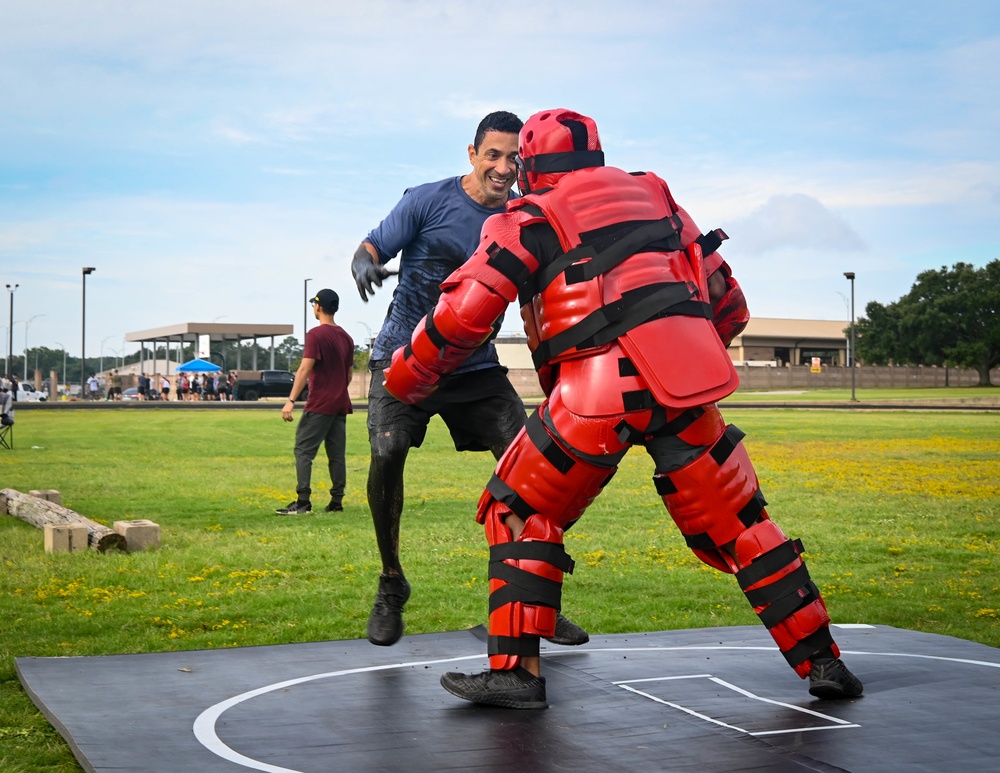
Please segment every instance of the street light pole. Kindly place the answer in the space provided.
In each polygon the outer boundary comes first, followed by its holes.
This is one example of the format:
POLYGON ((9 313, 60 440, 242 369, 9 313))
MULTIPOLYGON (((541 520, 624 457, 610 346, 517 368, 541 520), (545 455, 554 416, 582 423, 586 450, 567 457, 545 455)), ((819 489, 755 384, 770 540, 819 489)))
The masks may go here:
POLYGON ((41 316, 46 316, 43 314, 36 314, 26 321, 25 334, 24 364, 24 370, 23 381, 28 382, 27 371, 28 349, 28 330, 32 321, 41 316))
POLYGON ((9 293, 10 313, 8 334, 8 350, 6 364, 5 375, 9 377, 11 373, 11 367, 10 362, 12 354, 13 334, 13 305, 14 293, 20 284, 14 284, 13 287, 9 283, 5 285, 9 293))
MULTIPOLYGON (((65 346, 61 342, 56 341, 55 343, 63 350, 63 361, 62 382, 68 393, 68 385, 66 381, 67 359, 67 355, 65 346)), ((59 390, 55 390, 50 393, 50 398, 51 397, 59 390)))
POLYGON ((81 376, 80 380, 81 392, 81 397, 86 396, 85 385, 86 376, 85 345, 86 295, 86 276, 95 271, 95 267, 82 267, 82 314, 81 337, 81 376))
POLYGON ((115 336, 109 336, 102 340, 101 345, 100 368, 100 372, 104 372, 103 365, 103 358, 104 344, 110 339, 115 336))
POLYGON ((308 284, 313 279, 308 278, 304 280, 303 318, 303 348, 305 344, 305 337, 307 330, 307 324, 308 316, 307 312, 309 307, 308 284))
POLYGON ((851 289, 851 314, 850 337, 851 349, 849 359, 849 364, 851 368, 851 401, 856 402, 856 342, 855 319, 855 272, 844 272, 844 276, 850 281, 851 289))

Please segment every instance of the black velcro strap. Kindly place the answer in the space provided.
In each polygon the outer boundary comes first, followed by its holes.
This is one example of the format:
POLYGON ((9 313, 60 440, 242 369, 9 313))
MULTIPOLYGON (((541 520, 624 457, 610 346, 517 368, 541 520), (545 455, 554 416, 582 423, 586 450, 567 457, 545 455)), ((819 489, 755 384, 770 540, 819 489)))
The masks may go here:
POLYGON ((653 221, 637 221, 618 224, 612 241, 598 250, 592 242, 585 242, 554 260, 536 274, 536 291, 541 292, 560 274, 565 273, 566 285, 587 281, 610 270, 633 255, 654 249, 667 252, 681 249, 680 233, 683 223, 678 215, 672 215, 653 221))
POLYGON ((506 560, 536 560, 546 562, 567 573, 572 574, 576 564, 561 544, 533 540, 533 541, 499 543, 490 547, 490 562, 500 562, 506 560))
POLYGON ((782 653, 786 660, 793 669, 812 657, 817 653, 832 647, 834 643, 828 627, 824 626, 800 642, 790 650, 782 653))
POLYGON ((658 495, 663 496, 670 495, 678 493, 678 490, 668 475, 664 474, 658 474, 653 476, 654 485, 658 495))
POLYGON ((685 411, 670 421, 666 422, 661 426, 650 431, 650 435, 653 437, 676 436, 682 432, 704 415, 705 409, 701 407, 696 407, 685 411))
POLYGON ((664 310, 689 299, 693 294, 692 286, 686 282, 652 284, 624 293, 620 299, 594 311, 575 325, 540 343, 532 355, 536 370, 556 356, 572 349, 584 349, 610 343, 639 325, 663 315, 664 310))
POLYGON ((519 494, 495 474, 488 481, 486 488, 494 499, 504 504, 516 515, 525 520, 536 512, 519 494))
POLYGON ((791 594, 796 593, 808 583, 810 578, 806 565, 801 564, 798 568, 770 584, 754 590, 745 591, 745 595, 752 606, 756 607, 777 602, 791 594))
POLYGON ((708 233, 700 235, 695 241, 700 245, 703 257, 707 257, 717 251, 721 245, 722 241, 727 240, 729 236, 721 229, 716 229, 708 233))
POLYGON ((635 364, 628 357, 622 357, 618 359, 619 373, 619 377, 632 377, 639 376, 640 374, 635 364))
POLYGON ((560 447, 544 428, 543 422, 538 413, 534 412, 528 419, 526 423, 526 433, 533 444, 545 458, 558 472, 565 474, 574 466, 575 460, 560 447))
POLYGON ((574 171, 578 169, 604 166, 605 161, 603 150, 575 150, 566 152, 542 154, 523 158, 522 162, 526 172, 533 172, 538 174, 567 172, 574 171))
POLYGON ((733 452, 736 447, 745 436, 743 432, 733 425, 729 425, 726 429, 724 434, 716 443, 713 447, 710 452, 717 464, 721 467, 733 452))
POLYGON ((501 247, 494 241, 486 250, 488 257, 486 263, 508 279, 516 286, 520 286, 531 273, 527 265, 508 249, 501 247))
POLYGON ((737 517, 747 528, 756 522, 767 503, 760 489, 757 489, 751 498, 737 514, 737 517))
POLYGON ((803 551, 800 541, 787 540, 779 545, 755 559, 747 566, 738 571, 735 576, 740 586, 743 590, 769 577, 794 562, 803 551))
POLYGON ((622 393, 622 398, 624 410, 626 412, 645 410, 652 408, 657 405, 652 393, 648 390, 635 390, 622 393))
POLYGON ((525 604, 560 609, 562 583, 542 577, 502 562, 491 563, 489 574, 491 580, 495 579, 505 581, 505 585, 490 593, 489 605, 490 613, 508 604, 518 602, 525 604))
POLYGON ((620 441, 624 443, 641 444, 645 441, 645 434, 631 425, 625 420, 621 420, 613 429, 620 441))
POLYGON ((439 351, 449 346, 456 346, 442 335, 434 323, 434 319, 433 314, 428 314, 425 318, 425 331, 429 339, 439 351))
POLYGON ((530 635, 523 637, 489 636, 487 641, 488 655, 511 655, 523 657, 536 657, 540 655, 540 637, 530 635))
POLYGON ((759 619, 769 630, 777 626, 790 615, 807 605, 819 597, 818 587, 809 579, 801 589, 802 593, 791 594, 778 601, 772 603, 758 613, 759 619))

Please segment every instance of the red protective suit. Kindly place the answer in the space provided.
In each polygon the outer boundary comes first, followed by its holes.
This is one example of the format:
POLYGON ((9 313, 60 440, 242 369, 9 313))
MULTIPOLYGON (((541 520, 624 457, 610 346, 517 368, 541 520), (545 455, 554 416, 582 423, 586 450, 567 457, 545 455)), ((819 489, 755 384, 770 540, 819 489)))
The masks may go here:
MULTIPOLYGON (((492 669, 515 669, 521 657, 538 655, 540 637, 552 635, 564 572, 573 570, 563 547, 563 532, 577 520, 613 475, 621 458, 633 444, 643 444, 656 463, 656 489, 694 552, 707 563, 734 575, 791 665, 804 678, 811 670, 810 658, 824 650, 837 655, 824 604, 800 557, 801 545, 788 539, 770 520, 739 430, 726 426, 714 403, 735 390, 739 382, 725 347, 749 318, 737 284, 716 250, 724 233, 702 235, 659 177, 593 165, 566 172, 574 152, 551 154, 559 173, 537 173, 554 166, 542 156, 528 159, 537 181, 551 186, 509 204, 507 212, 488 219, 476 254, 445 281, 437 307, 414 331, 410 345, 396 352, 386 375, 386 388, 403 401, 417 402, 433 391, 439 379, 491 336, 494 323, 514 299, 519 299, 528 343, 547 398, 502 457, 480 502, 477 519, 484 524, 491 548, 489 650, 492 669), (720 269, 726 279, 726 296, 712 308, 707 277, 720 269), (525 522, 515 541, 506 520, 513 514, 525 522)), ((593 163, 594 147, 585 147, 587 163, 593 163)))

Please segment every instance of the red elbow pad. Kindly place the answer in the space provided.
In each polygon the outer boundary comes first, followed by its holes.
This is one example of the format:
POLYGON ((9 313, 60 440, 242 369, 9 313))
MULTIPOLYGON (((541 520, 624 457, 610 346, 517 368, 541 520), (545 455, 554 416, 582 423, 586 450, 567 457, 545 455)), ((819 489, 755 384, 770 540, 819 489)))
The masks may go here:
POLYGON ((387 391, 402 402, 410 404, 418 403, 430 396, 438 387, 439 376, 422 366, 411 353, 408 357, 409 347, 402 347, 394 352, 390 366, 384 372, 385 379, 383 383, 387 391))

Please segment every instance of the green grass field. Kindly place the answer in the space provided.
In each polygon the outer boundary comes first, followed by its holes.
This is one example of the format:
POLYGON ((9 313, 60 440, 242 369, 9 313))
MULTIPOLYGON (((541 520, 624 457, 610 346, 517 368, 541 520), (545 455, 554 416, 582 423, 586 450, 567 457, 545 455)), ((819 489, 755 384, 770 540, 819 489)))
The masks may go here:
MULTIPOLYGON (((135 554, 45 554, 41 531, 11 516, 0 516, 0 772, 80 771, 68 748, 23 692, 14 674, 14 657, 150 652, 363 637, 379 567, 365 495, 368 455, 364 413, 352 415, 348 428, 348 489, 344 514, 282 518, 272 512, 293 498, 293 426, 282 422, 277 410, 80 410, 20 411, 14 452, 0 451, 0 488, 60 490, 64 505, 100 522, 145 518, 162 525, 161 549, 135 554)), ((774 519, 791 536, 803 538, 812 576, 824 591, 834 621, 893 625, 1000 645, 1000 413, 893 412, 730 408, 725 417, 743 429, 774 519)), ((710 569, 693 558, 651 487, 652 466, 642 449, 633 449, 613 481, 566 538, 578 569, 565 583, 564 611, 595 634, 756 623, 733 578, 710 569)), ((409 456, 401 557, 414 590, 406 612, 407 633, 460 629, 486 621, 486 542, 473 517, 479 495, 494 466, 489 454, 455 454, 443 425, 435 420, 424 446, 409 456)), ((314 468, 315 503, 325 504, 325 459, 314 468)))

